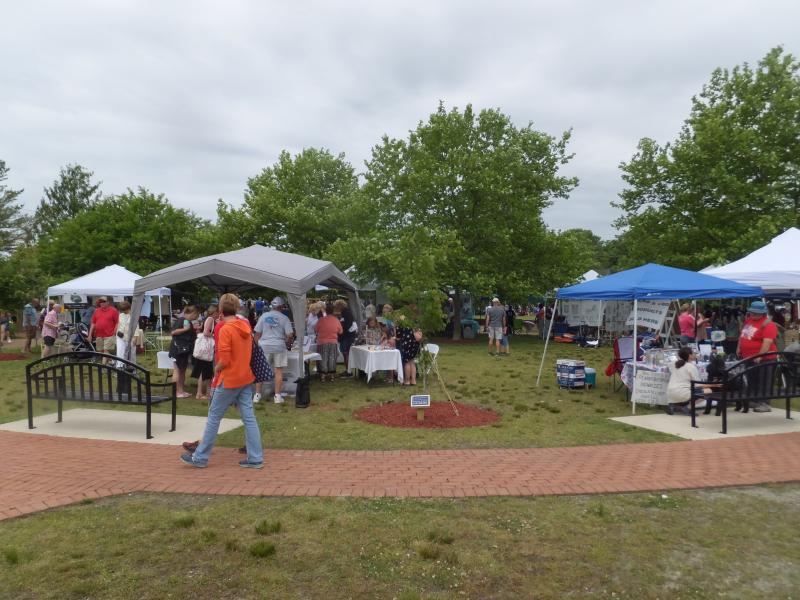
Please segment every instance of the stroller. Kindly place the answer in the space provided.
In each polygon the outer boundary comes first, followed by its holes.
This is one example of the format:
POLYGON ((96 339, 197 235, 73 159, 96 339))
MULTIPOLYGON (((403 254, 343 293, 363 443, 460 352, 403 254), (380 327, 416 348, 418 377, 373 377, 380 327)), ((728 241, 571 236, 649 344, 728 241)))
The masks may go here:
MULTIPOLYGON (((62 330, 70 346, 70 352, 95 352, 95 348, 88 336, 89 332, 87 326, 81 322, 71 325, 62 325, 62 330)), ((93 357, 89 354, 80 354, 75 356, 79 360, 86 360, 93 357)))

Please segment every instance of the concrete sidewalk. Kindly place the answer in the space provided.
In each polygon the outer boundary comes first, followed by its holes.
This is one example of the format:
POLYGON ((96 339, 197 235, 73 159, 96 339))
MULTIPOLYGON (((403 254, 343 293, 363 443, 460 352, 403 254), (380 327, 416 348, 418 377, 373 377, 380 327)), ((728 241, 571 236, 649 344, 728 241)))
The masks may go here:
POLYGON ((694 488, 800 481, 800 433, 769 435, 686 442, 611 445, 557 448, 417 451, 339 451, 267 450, 264 470, 244 470, 237 465, 241 455, 233 448, 216 448, 207 469, 195 469, 179 462, 180 448, 155 444, 76 439, 0 431, 0 520, 92 498, 136 491, 274 496, 443 497, 611 493, 694 488))

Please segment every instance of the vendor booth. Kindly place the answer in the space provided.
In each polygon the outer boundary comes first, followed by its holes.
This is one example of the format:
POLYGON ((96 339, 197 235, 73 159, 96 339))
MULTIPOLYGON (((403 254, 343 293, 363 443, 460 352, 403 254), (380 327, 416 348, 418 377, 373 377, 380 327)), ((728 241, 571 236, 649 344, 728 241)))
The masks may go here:
POLYGON ((298 364, 303 365, 303 344, 307 308, 306 293, 317 285, 322 285, 340 290, 346 295, 355 319, 360 322, 360 303, 356 285, 331 262, 280 251, 259 245, 254 245, 246 248, 187 261, 152 273, 136 281, 131 312, 131 324, 136 322, 147 290, 194 280, 199 282, 221 293, 235 293, 254 288, 267 288, 285 293, 294 318, 294 327, 299 346, 298 364))
MULTIPOLYGON (((649 321, 657 316, 659 302, 668 304, 671 300, 688 299, 748 298, 760 297, 764 294, 761 288, 686 270, 663 266, 651 263, 646 265, 573 286, 559 289, 556 295, 556 306, 565 300, 614 301, 626 300, 634 303, 629 326, 635 331, 636 326, 650 326, 649 321)), ((548 334, 537 378, 537 388, 539 384, 549 341, 548 334)), ((634 381, 636 376, 636 362, 634 359, 632 375, 634 381)), ((632 398, 632 408, 635 413, 635 394, 632 398)))

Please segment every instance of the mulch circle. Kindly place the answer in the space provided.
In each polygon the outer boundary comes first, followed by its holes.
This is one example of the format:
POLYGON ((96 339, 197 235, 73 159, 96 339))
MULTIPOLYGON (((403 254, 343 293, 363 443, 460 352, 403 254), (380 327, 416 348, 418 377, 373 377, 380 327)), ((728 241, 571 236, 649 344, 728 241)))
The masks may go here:
POLYGON ((24 360, 30 357, 22 354, 15 353, 0 353, 0 361, 24 360))
POLYGON ((499 421, 501 415, 491 410, 459 403, 455 403, 459 413, 457 417, 450 402, 432 402, 430 407, 425 409, 424 422, 417 421, 417 410, 405 403, 390 403, 360 408, 355 414, 356 418, 369 423, 391 427, 410 428, 434 428, 432 429, 471 427, 487 425, 499 421))

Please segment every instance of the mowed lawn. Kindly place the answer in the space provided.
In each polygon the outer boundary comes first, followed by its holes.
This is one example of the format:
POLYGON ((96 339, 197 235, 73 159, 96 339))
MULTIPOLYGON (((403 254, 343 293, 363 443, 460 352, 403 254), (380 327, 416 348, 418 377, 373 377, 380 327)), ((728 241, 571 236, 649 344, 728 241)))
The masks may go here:
POLYGON ((280 599, 515 599, 612 598, 644 599, 731 598, 778 599, 796 598, 800 589, 800 484, 752 488, 603 496, 465 499, 451 500, 253 498, 134 494, 53 510, 0 523, 0 597, 19 600, 107 599, 111 600, 275 598, 280 599))
MULTIPOLYGON (((312 405, 306 410, 295 409, 290 400, 283 407, 265 401, 257 410, 265 447, 310 449, 418 449, 567 446, 576 445, 674 440, 674 437, 610 421, 608 417, 631 414, 624 391, 612 391, 612 380, 602 373, 611 358, 610 348, 584 349, 574 345, 550 344, 540 387, 535 387, 536 376, 544 345, 535 335, 512 337, 510 357, 489 357, 486 347, 486 338, 455 344, 440 340, 439 369, 448 392, 456 401, 494 410, 502 416, 499 422, 483 427, 441 430, 398 429, 366 424, 355 418, 353 413, 360 408, 388 402, 408 403, 410 393, 422 391, 422 378, 416 388, 383 384, 378 374, 370 385, 363 380, 340 379, 333 383, 312 382, 312 405), (598 371, 596 388, 584 391, 562 390, 555 385, 555 359, 564 357, 582 359, 598 371)), ((0 362, 0 423, 25 418, 24 361, 0 362)), ((189 398, 179 400, 179 414, 205 415, 208 403, 189 398)), ((241 428, 220 437, 220 445, 242 446, 243 434, 241 428)), ((434 378, 429 384, 433 401, 446 401, 447 396, 434 378)), ((35 416, 55 412, 55 402, 36 401, 35 416)), ((155 354, 151 352, 139 361, 154 369, 155 354)), ((91 408, 113 408, 103 404, 90 404, 91 408)), ((78 403, 66 403, 65 408, 82 406, 78 403)), ((232 408, 227 417, 239 418, 232 408)), ((162 371, 153 376, 163 380, 162 371)), ((649 412, 647 407, 639 407, 640 412, 649 412)), ((168 411, 167 405, 155 410, 168 411)))

